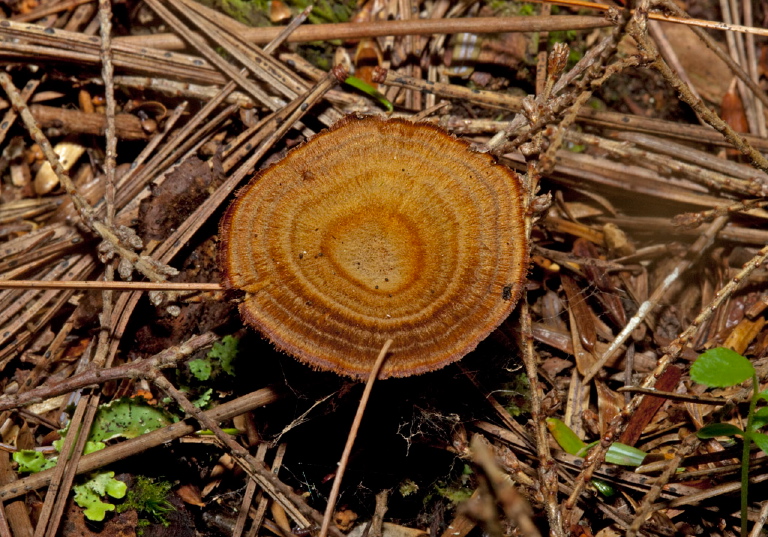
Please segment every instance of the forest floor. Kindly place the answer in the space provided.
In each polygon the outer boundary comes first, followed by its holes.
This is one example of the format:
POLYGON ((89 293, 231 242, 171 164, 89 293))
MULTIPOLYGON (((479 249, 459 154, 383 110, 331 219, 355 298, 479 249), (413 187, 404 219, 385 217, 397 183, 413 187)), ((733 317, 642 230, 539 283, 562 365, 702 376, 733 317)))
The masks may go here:
MULTIPOLYGON (((632 7, 447 0, 319 0, 310 12, 306 1, 210 1, 5 0, 0 29, 0 372, 0 536, 318 535, 388 537, 691 535, 760 535, 768 515, 766 407, 757 395, 768 378, 768 211, 768 137, 766 133, 768 43, 763 29, 768 18, 766 2, 640 1, 632 7), (367 317, 346 336, 331 331, 344 312, 313 313, 317 300, 330 307, 351 299, 331 283, 274 309, 262 304, 299 285, 293 267, 324 266, 323 252, 300 262, 276 258, 280 245, 340 200, 319 194, 326 183, 376 154, 400 158, 415 170, 409 185, 426 185, 423 206, 403 194, 401 220, 425 225, 403 234, 412 251, 395 241, 382 246, 400 265, 413 262, 409 285, 428 286, 402 299, 418 321, 367 317), (349 149, 358 141, 341 137, 369 115, 413 121, 402 128, 430 138, 429 143, 382 141, 368 152, 349 149), (290 213, 280 196, 245 194, 282 186, 276 172, 311 159, 319 163, 296 180, 318 197, 290 213), (359 428, 352 427, 369 373, 391 325, 396 327, 381 377, 374 383, 359 428), (504 177, 500 191, 485 191, 489 178, 437 177, 476 160, 504 177), (424 313, 441 300, 457 311, 447 325, 424 313), (408 345, 437 350, 422 362, 398 361, 408 345), (428 144, 439 141, 461 152, 452 165, 428 144), (492 281, 481 280, 506 262, 513 268, 492 281), (335 337, 340 346, 325 354, 312 350, 335 337), (712 369, 690 367, 707 350, 712 369), (227 208, 248 181, 239 211, 227 208), (323 139, 335 142, 319 156, 310 153, 323 139), (427 294, 439 287, 455 294, 436 299, 427 294), (747 488, 740 463, 750 457, 747 488)), ((378 226, 399 202, 397 177, 382 209, 351 192, 342 202, 378 226)))

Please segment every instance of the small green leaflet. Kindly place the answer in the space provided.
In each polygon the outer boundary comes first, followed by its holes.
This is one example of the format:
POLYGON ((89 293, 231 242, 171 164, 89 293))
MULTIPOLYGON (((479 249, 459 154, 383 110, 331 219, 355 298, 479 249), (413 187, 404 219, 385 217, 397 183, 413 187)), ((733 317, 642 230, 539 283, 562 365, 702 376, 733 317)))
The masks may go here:
POLYGON ((206 408, 210 404, 213 391, 211 388, 209 388, 195 400, 191 402, 197 408, 206 408))
MULTIPOLYGON (((565 423, 558 419, 554 418, 546 418, 547 426, 550 432, 563 450, 572 455, 577 455, 580 451, 585 450, 587 446, 565 423)), ((600 493, 607 497, 613 496, 616 493, 612 486, 602 480, 592 479, 591 483, 600 493)))
POLYGON ((240 340, 229 335, 223 337, 221 341, 214 343, 206 358, 218 360, 222 370, 230 376, 234 376, 235 374, 233 363, 239 351, 238 346, 240 340))
POLYGON ((712 438, 722 436, 728 437, 737 435, 742 436, 741 477, 741 515, 740 536, 746 537, 748 533, 748 504, 750 446, 753 442, 765 452, 768 447, 768 435, 756 431, 768 423, 768 410, 764 408, 757 409, 756 405, 761 399, 766 400, 766 392, 759 392, 759 382, 754 367, 747 358, 730 349, 721 347, 707 350, 695 361, 690 370, 690 378, 698 383, 711 387, 728 387, 738 385, 751 378, 752 392, 745 431, 729 423, 714 423, 701 428, 697 433, 698 438, 712 438))
POLYGON ((549 418, 546 420, 548 429, 563 450, 572 455, 578 455, 581 451, 587 447, 585 442, 582 441, 565 423, 558 419, 554 418, 549 418))
POLYGON ((697 431, 697 436, 702 439, 705 439, 718 437, 739 435, 743 435, 744 431, 739 427, 726 423, 714 423, 703 427, 697 431))
POLYGON ((609 497, 614 496, 616 492, 614 488, 609 484, 604 481, 597 479, 592 479, 591 484, 604 496, 609 497))
POLYGON ((695 361, 690 370, 691 379, 698 383, 711 387, 727 387, 737 385, 752 377, 755 373, 754 368, 749 360, 732 350, 722 347, 718 347, 705 352, 695 361))
MULTIPOLYGON (((142 399, 133 399, 123 398, 99 407, 87 442, 84 449, 85 455, 105 448, 104 441, 119 437, 132 438, 173 423, 172 417, 162 410, 149 405, 142 399)), ((125 496, 127 486, 121 481, 114 479, 114 472, 97 472, 89 475, 83 483, 73 487, 75 503, 84 509, 84 516, 91 521, 103 521, 107 511, 113 511, 116 506, 101 499, 104 495, 119 499, 125 496)), ((19 465, 19 472, 38 472, 55 466, 58 457, 45 458, 42 453, 34 451, 20 451, 13 454, 14 461, 19 465)), ((63 437, 53 443, 54 447, 60 451, 64 442, 63 437)), ((64 437, 68 431, 60 431, 64 437)))
POLYGON ((204 382, 219 375, 222 371, 230 376, 235 376, 235 363, 238 353, 239 340, 227 334, 220 342, 215 342, 211 349, 204 358, 192 360, 187 363, 191 374, 199 381, 204 382))
MULTIPOLYGON (((638 449, 621 443, 615 442, 608 449, 606 453, 605 461, 612 464, 631 467, 641 466, 647 454, 643 451, 638 449)), ((596 441, 589 444, 577 455, 582 456, 586 456, 587 452, 599 442, 596 441)))
POLYGON ((190 371, 195 378, 200 381, 205 381, 209 379, 212 371, 212 367, 209 361, 202 359, 196 359, 188 362, 188 364, 190 371))

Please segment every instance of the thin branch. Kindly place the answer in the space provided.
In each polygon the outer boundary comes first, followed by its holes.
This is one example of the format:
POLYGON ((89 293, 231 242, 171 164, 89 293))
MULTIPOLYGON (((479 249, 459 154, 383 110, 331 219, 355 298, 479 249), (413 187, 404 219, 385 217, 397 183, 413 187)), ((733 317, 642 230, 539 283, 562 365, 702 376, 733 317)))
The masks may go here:
MULTIPOLYGON (((664 372, 680 355, 689 342, 698 331, 699 327, 710 319, 721 305, 732 296, 734 292, 750 274, 768 260, 768 246, 764 246, 759 253, 743 266, 742 270, 717 293, 712 301, 704 307, 700 313, 687 328, 668 346, 664 355, 660 358, 656 367, 646 378, 640 387, 651 388, 655 382, 664 372)), ((574 492, 568 500, 575 500, 575 491, 583 489, 584 479, 591 477, 591 473, 603 458, 612 440, 620 437, 630 418, 637 410, 643 398, 642 396, 635 396, 613 420, 607 432, 600 443, 591 450, 585 461, 583 470, 574 484, 574 492)), ((663 487, 666 482, 660 480, 659 487, 663 487)), ((670 468, 676 459, 668 463, 670 468)), ((674 471, 669 474, 674 476, 674 471)))
MULTIPOLYGON (((544 17, 539 16, 526 16, 522 17, 487 17, 393 20, 385 21, 302 25, 288 37, 287 42, 299 42, 333 40, 345 40, 372 37, 469 33, 477 34, 590 29, 612 26, 612 23, 601 17, 569 16, 544 17)), ((186 44, 174 34, 155 34, 132 37, 122 37, 114 40, 122 44, 138 44, 142 46, 170 50, 183 50, 186 44)), ((237 37, 256 44, 266 44, 273 40, 281 31, 281 27, 266 27, 264 28, 251 28, 241 33, 237 37)))
POLYGON ((319 537, 326 537, 328 533, 333 513, 338 497, 343 476, 345 472, 356 436, 362 421, 363 415, 373 387, 374 383, 377 379, 382 366, 387 356, 390 347, 393 342, 393 339, 388 339, 384 344, 371 370, 355 416, 352 423, 345 446, 340 459, 324 515, 320 532, 319 537))
POLYGON ((689 455, 694 452, 701 442, 699 438, 694 434, 690 434, 684 439, 672 459, 668 461, 666 466, 661 474, 656 480, 653 485, 643 498, 642 502, 636 512, 635 518, 626 533, 626 537, 635 537, 642 526, 646 521, 649 515, 653 510, 653 504, 660 495, 664 487, 677 472, 680 465, 684 457, 689 455))
POLYGON ((373 82, 390 86, 414 89, 443 97, 456 99, 462 101, 476 103, 481 105, 515 111, 520 110, 523 102, 523 97, 492 91, 474 89, 452 84, 436 82, 400 75, 394 71, 376 67, 373 73, 373 82))
POLYGON ((77 375, 21 393, 0 396, 0 411, 19 407, 35 403, 90 386, 96 386, 108 381, 122 379, 135 379, 141 377, 142 372, 152 369, 158 370, 170 367, 177 367, 179 362, 190 356, 197 351, 210 345, 217 340, 218 336, 210 332, 194 337, 179 345, 171 347, 149 358, 134 361, 120 366, 103 369, 99 368, 91 368, 77 375))
POLYGON ((116 228, 98 220, 96 211, 88 203, 77 190, 69 175, 65 170, 47 138, 36 123, 27 106, 21 99, 20 95, 11 78, 7 73, 3 72, 0 76, 0 85, 5 91, 14 107, 23 121, 30 135, 40 147, 65 190, 71 198, 73 203, 84 223, 105 241, 110 246, 112 254, 116 253, 147 277, 157 281, 164 281, 168 275, 174 275, 178 273, 174 268, 160 264, 148 257, 139 255, 132 249, 140 245, 140 240, 131 229, 123 227, 116 228))
MULTIPOLYGON (((752 92, 763 104, 764 106, 768 106, 768 96, 740 65, 733 60, 714 38, 705 31, 703 27, 692 26, 691 29, 719 58, 725 62, 732 71, 752 92)), ((687 13, 673 1, 662 0, 662 7, 682 19, 688 18, 687 13)), ((723 23, 716 23, 727 29, 727 25, 723 23)))
POLYGON ((626 386, 617 388, 618 393, 640 394, 678 401, 690 402, 698 404, 711 405, 716 405, 720 406, 728 403, 729 399, 716 397, 710 397, 699 395, 691 395, 659 390, 652 388, 646 388, 634 386, 626 386))
MULTIPOLYGON (((0 144, 2 144, 8 132, 13 125, 18 115, 16 111, 11 107, 5 114, 0 123, 0 144)), ((22 102, 27 103, 39 85, 41 81, 40 79, 34 79, 28 81, 21 92, 20 99, 22 102)))
POLYGON ((30 280, 0 280, 0 289, 42 289, 81 290, 106 290, 129 291, 201 291, 205 292, 214 291, 221 291, 225 289, 220 283, 176 282, 134 282, 112 281, 52 281, 30 280))

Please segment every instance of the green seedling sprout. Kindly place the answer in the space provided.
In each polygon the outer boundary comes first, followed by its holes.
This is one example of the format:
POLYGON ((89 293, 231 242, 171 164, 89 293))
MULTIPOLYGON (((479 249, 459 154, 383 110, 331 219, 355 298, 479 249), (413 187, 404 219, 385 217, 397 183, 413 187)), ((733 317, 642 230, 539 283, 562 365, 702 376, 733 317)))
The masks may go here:
MULTIPOLYGON (((587 453, 597 442, 587 444, 578 437, 575 432, 559 419, 553 418, 547 418, 547 427, 559 445, 566 453, 584 458, 587 453)), ((614 443, 609 447, 605 458, 606 462, 623 466, 636 467, 642 465, 647 454, 642 450, 620 443, 614 443)), ((605 496, 612 496, 616 492, 608 483, 594 478, 591 483, 597 490, 605 496)))
POLYGON ((344 81, 344 83, 357 89, 376 99, 388 112, 392 112, 394 109, 392 103, 382 94, 372 86, 359 78, 353 76, 349 76, 344 81))
POLYGON ((768 453, 768 435, 757 432, 768 423, 768 406, 756 407, 759 400, 768 401, 768 391, 760 392, 756 371, 749 360, 735 351, 722 347, 705 351, 691 367, 690 374, 691 379, 700 384, 719 388, 736 386, 751 378, 752 382, 752 396, 750 400, 746 429, 744 430, 734 425, 726 423, 714 423, 701 428, 696 435, 702 439, 721 437, 742 436, 743 442, 741 465, 741 537, 747 537, 747 519, 750 445, 753 441, 762 451, 768 453))

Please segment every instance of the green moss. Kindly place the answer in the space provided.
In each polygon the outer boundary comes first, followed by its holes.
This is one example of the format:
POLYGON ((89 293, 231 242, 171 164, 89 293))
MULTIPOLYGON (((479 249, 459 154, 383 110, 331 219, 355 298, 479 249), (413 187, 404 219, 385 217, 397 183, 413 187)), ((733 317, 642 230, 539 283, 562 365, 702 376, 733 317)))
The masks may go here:
POLYGON ((474 491, 474 487, 472 481, 473 470, 469 465, 463 464, 460 475, 435 482, 430 491, 425 498, 425 505, 433 501, 437 498, 441 498, 448 501, 454 506, 469 499, 474 491))
POLYGON ((495 16, 528 16, 536 14, 537 9, 533 4, 527 3, 522 3, 510 2, 507 0, 489 0, 488 6, 492 11, 495 16))
POLYGON ((271 24, 269 19, 268 0, 200 0, 203 4, 226 14, 238 21, 249 26, 267 26, 271 24))
POLYGON ((170 522, 165 518, 167 514, 175 509, 168 499, 173 484, 167 481, 156 481, 148 477, 138 475, 128 491, 126 499, 122 504, 117 507, 117 512, 121 513, 130 510, 135 510, 139 516, 137 535, 141 535, 141 528, 157 522, 168 528, 170 522))
POLYGON ((571 50, 569 54, 569 58, 568 60, 569 64, 574 64, 581 60, 583 56, 583 53, 579 50, 571 50))
POLYGON ((356 0, 318 0, 314 1, 308 0, 287 0, 286 3, 297 12, 301 11, 311 4, 315 5, 308 18, 310 22, 315 24, 348 22, 356 8, 356 0))
POLYGON ((405 479, 399 484, 398 488, 399 492, 402 497, 407 497, 418 492, 419 488, 417 483, 411 479, 405 479))
POLYGON ((530 401, 531 397, 530 388, 530 383, 527 376, 524 372, 520 371, 512 376, 510 380, 500 384, 496 396, 511 416, 515 417, 530 413, 530 401))
POLYGON ((442 487, 438 485, 435 488, 436 493, 446 499, 454 506, 459 504, 467 500, 471 497, 473 490, 467 487, 460 487, 450 486, 442 487))
POLYGON ((532 4, 524 4, 520 7, 520 12, 518 13, 522 16, 529 16, 534 15, 535 12, 534 7, 532 4))
MULTIPOLYGON (((270 0, 199 0, 204 4, 228 15, 238 21, 249 26, 271 26, 270 13, 270 0)), ((310 0, 282 0, 296 15, 311 3, 315 5, 308 18, 311 23, 326 23, 347 22, 356 8, 356 0, 318 0, 314 2, 310 0)))
POLYGON ((550 31, 548 41, 550 45, 562 42, 569 43, 573 42, 576 38, 578 34, 576 30, 559 30, 555 31, 550 31))

